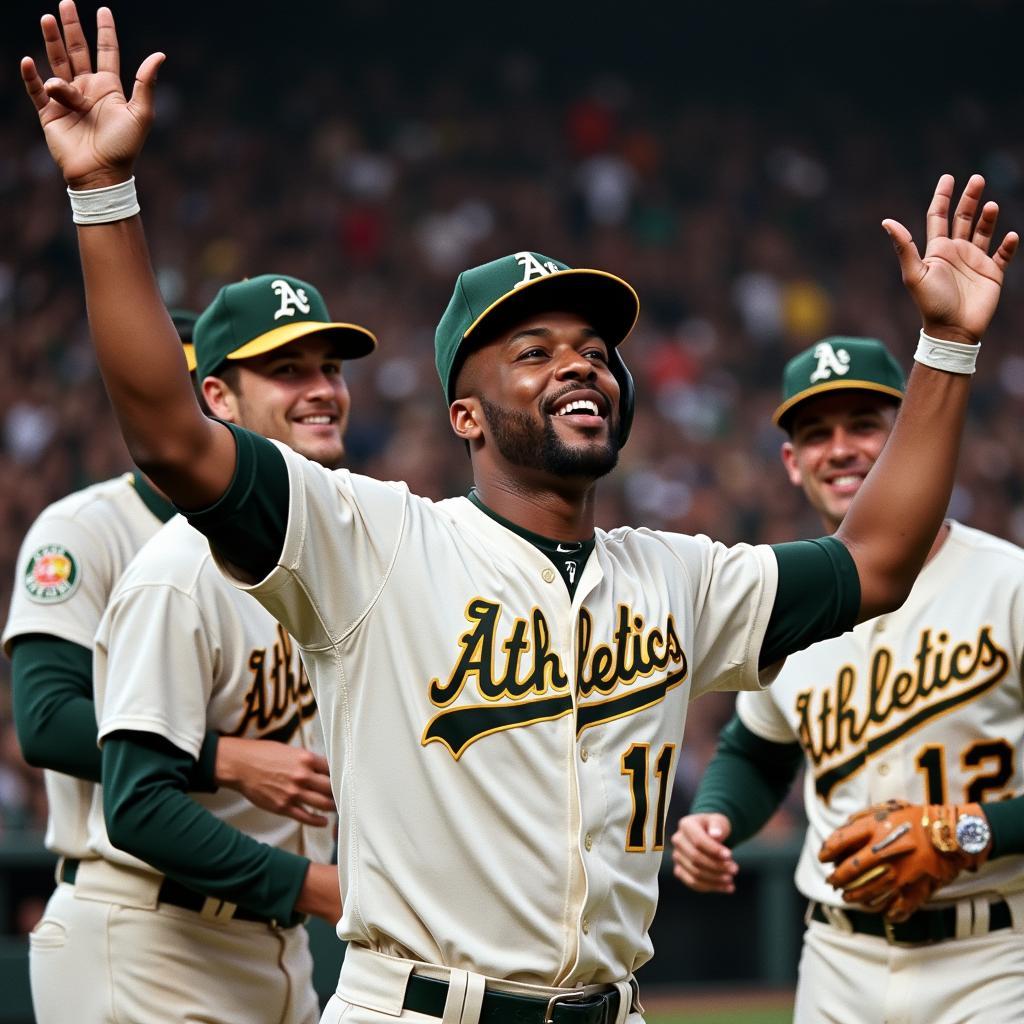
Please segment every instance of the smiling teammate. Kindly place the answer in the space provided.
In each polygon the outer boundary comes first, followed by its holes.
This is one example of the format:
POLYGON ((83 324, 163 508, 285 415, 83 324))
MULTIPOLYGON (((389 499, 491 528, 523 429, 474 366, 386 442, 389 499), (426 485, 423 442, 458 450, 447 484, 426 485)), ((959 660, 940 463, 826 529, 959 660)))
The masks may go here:
MULTIPOLYGON (((805 766, 804 803, 809 824, 795 882, 810 903, 796 1002, 796 1021, 866 1024, 897 1019, 912 1024, 1007 1024, 1018 1017, 1024 997, 1024 700, 1022 696, 1024 551, 951 520, 943 525, 904 607, 790 657, 770 691, 742 695, 694 799, 692 814, 682 819, 672 842, 676 876, 697 891, 732 892, 737 867, 729 848, 757 832, 778 807, 802 762, 805 766), (931 832, 911 830, 921 819, 951 824, 939 849, 931 832), (871 815, 843 828, 849 816, 894 799, 911 807, 873 807, 871 815), (914 884, 909 894, 899 892, 899 874, 914 884), (882 858, 871 877, 871 844, 882 858)), ((773 418, 790 435, 781 452, 791 484, 801 487, 827 529, 838 529, 890 436, 904 386, 900 369, 879 341, 831 337, 793 358, 785 371, 783 400, 773 418)))
MULTIPOLYGON (((95 633, 116 582, 135 553, 176 511, 143 474, 135 472, 82 489, 51 505, 40 514, 22 542, 10 611, 3 635, 4 650, 11 656, 15 725, 24 758, 43 770, 48 802, 46 847, 59 855, 56 888, 30 937, 30 976, 34 1013, 38 1024, 65 1021, 71 992, 82 1021, 91 1019, 89 997, 95 990, 95 929, 102 910, 98 904, 76 897, 73 884, 80 862, 96 858, 88 837, 88 818, 102 773, 94 699, 93 650, 95 633)), ((184 782, 195 792, 213 792, 219 787, 232 788, 268 811, 307 818, 306 803, 322 800, 326 781, 326 760, 282 744, 223 736, 206 729, 200 751, 184 782)), ((188 368, 194 368, 192 330, 196 314, 177 310, 172 319, 184 347, 188 368)))
POLYGON ((44 84, 27 58, 22 71, 52 153, 72 188, 96 353, 130 448, 210 539, 220 566, 279 619, 300 644, 323 720, 339 816, 339 862, 344 910, 338 934, 350 942, 338 988, 322 1019, 355 1023, 427 1016, 450 1021, 621 1021, 640 1012, 631 975, 652 953, 647 932, 655 907, 669 787, 690 699, 711 689, 758 688, 785 654, 898 606, 910 590, 948 501, 969 379, 948 369, 974 359, 1018 240, 1011 234, 988 256, 998 208, 980 202, 983 181, 971 178, 948 231, 952 179, 942 177, 930 210, 929 246, 923 262, 902 225, 887 222, 927 332, 899 426, 836 536, 792 545, 726 548, 705 538, 624 528, 608 533, 594 529, 595 486, 628 438, 634 403, 632 381, 617 349, 638 317, 637 295, 625 281, 599 270, 574 270, 535 251, 521 251, 462 273, 435 335, 435 354, 454 434, 469 445, 476 488, 471 496, 432 504, 402 487, 318 466, 279 445, 204 417, 171 358, 171 340, 148 260, 130 172, 149 125, 158 54, 143 62, 130 106, 120 90, 112 15, 98 12, 100 70, 93 73, 73 3, 60 5, 66 44, 53 18, 42 26, 55 78, 44 84))
MULTIPOLYGON (((157 533, 134 558, 116 587, 96 636, 96 705, 103 762, 103 814, 95 805, 90 820, 90 846, 103 859, 80 867, 76 888, 117 906, 118 920, 104 931, 111 1005, 130 1019, 150 1022, 201 1019, 222 1024, 251 1020, 307 1024, 318 1016, 306 931, 297 925, 306 912, 336 923, 340 913, 337 870, 331 865, 334 837, 324 817, 299 808, 290 819, 267 813, 230 792, 192 799, 183 785, 208 730, 291 746, 320 759, 324 737, 309 684, 292 638, 256 602, 231 587, 214 567, 206 540, 179 516, 157 533), (155 949, 180 968, 178 985, 145 969, 155 949)), ((376 340, 366 328, 332 321, 317 289, 287 275, 264 275, 224 287, 195 325, 195 355, 204 398, 212 414, 288 445, 318 463, 334 466, 341 460, 349 403, 341 362, 372 353, 376 340)), ((333 807, 327 780, 313 807, 333 807)))

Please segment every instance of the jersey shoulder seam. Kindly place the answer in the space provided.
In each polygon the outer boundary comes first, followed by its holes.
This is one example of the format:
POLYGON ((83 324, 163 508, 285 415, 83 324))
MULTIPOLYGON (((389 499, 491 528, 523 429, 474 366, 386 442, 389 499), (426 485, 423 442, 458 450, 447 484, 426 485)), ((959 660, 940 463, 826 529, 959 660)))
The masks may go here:
POLYGON ((316 605, 317 614, 333 646, 344 643, 352 634, 371 614, 381 597, 392 576, 406 533, 409 515, 409 506, 413 496, 406 489, 402 507, 401 521, 396 534, 396 540, 387 566, 376 590, 368 601, 365 609, 355 617, 348 627, 335 637, 327 631, 320 608, 316 605))

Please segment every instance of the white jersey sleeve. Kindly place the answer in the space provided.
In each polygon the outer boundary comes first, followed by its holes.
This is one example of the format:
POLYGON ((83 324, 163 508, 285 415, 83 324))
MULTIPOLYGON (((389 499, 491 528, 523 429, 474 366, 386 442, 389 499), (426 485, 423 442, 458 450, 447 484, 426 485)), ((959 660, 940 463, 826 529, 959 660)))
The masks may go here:
MULTIPOLYGON (((404 484, 383 483, 342 470, 328 471, 281 444, 274 442, 286 462, 289 480, 289 511, 287 531, 278 566, 258 586, 260 601, 305 649, 322 649, 345 638, 370 610, 393 566, 405 522, 409 493, 404 484)), ((219 562, 223 572, 233 579, 230 566, 219 562)))
POLYGON ((110 546, 95 534, 91 523, 48 509, 36 520, 23 541, 18 557, 17 572, 8 621, 3 636, 4 649, 9 653, 11 641, 19 636, 35 633, 48 634, 89 649, 120 565, 115 567, 110 546))
POLYGON ((94 672, 100 739, 119 730, 150 732, 163 737, 194 758, 198 759, 207 728, 207 707, 220 654, 205 625, 203 613, 192 594, 186 593, 173 585, 152 584, 118 590, 102 620, 96 640, 94 672))
POLYGON ((774 555, 769 547, 740 544, 730 547, 698 536, 676 538, 675 548, 685 570, 691 578, 695 597, 692 698, 717 690, 757 690, 771 683, 779 665, 762 672, 759 667, 759 656, 776 596, 778 573, 774 555))

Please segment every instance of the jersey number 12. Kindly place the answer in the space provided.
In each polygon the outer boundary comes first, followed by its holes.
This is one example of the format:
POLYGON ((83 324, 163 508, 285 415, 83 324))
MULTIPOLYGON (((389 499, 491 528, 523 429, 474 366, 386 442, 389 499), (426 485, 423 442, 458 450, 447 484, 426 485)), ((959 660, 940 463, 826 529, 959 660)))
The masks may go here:
MULTIPOLYGON (((961 764, 964 770, 984 767, 965 784, 963 799, 967 802, 984 802, 987 793, 1003 789, 1012 776, 1014 764, 1014 749, 1005 739, 977 740, 961 753, 961 764)), ((929 744, 921 748, 915 762, 918 771, 924 775, 927 801, 933 804, 943 804, 948 802, 947 785, 947 774, 945 768, 945 746, 940 744, 929 744)), ((1002 793, 996 798, 1005 798, 1013 794, 1002 793)))

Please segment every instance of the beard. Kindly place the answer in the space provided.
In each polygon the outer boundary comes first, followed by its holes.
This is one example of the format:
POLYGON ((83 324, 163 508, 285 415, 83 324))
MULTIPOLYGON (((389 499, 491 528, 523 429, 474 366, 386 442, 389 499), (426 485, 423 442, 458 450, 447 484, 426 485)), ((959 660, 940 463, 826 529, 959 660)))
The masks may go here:
POLYGON ((599 446, 569 446, 557 435, 552 416, 545 416, 542 427, 526 412, 508 410, 481 397, 481 404, 499 452, 511 464, 531 469, 538 469, 560 477, 578 477, 596 479, 609 473, 617 464, 619 449, 617 430, 612 423, 608 440, 599 446))

